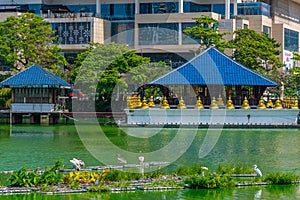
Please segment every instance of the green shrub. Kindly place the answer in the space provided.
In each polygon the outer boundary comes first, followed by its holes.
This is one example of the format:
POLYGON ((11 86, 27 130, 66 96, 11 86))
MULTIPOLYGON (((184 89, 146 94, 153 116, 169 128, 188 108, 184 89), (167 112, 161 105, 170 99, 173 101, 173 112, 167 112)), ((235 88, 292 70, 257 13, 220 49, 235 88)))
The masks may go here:
POLYGON ((102 184, 100 185, 92 185, 88 187, 88 191, 93 192, 105 192, 110 191, 110 187, 108 185, 102 184))
POLYGON ((160 178, 162 175, 161 169, 159 168, 151 172, 147 173, 144 175, 146 179, 147 178, 160 178))
POLYGON ((232 176, 226 175, 220 176, 213 174, 209 174, 205 176, 198 175, 194 175, 189 177, 184 180, 184 183, 189 185, 190 188, 195 189, 205 189, 218 188, 222 188, 233 187, 235 184, 232 176))
POLYGON ((176 175, 181 175, 185 176, 194 175, 199 175, 203 173, 201 172, 207 172, 207 170, 203 169, 203 166, 199 165, 196 165, 192 166, 185 166, 179 167, 179 168, 175 170, 173 174, 176 175))
POLYGON ((30 170, 25 167, 13 173, 9 178, 10 186, 19 187, 29 187, 45 185, 55 185, 59 184, 62 179, 62 177, 58 170, 62 165, 62 163, 59 159, 52 168, 45 169, 43 173, 37 173, 37 170, 31 171, 33 170, 30 170))
POLYGON ((252 166, 250 168, 248 165, 239 163, 235 164, 222 164, 220 163, 217 168, 216 171, 217 174, 250 174, 254 173, 254 170, 252 166))
POLYGON ((142 178, 142 174, 138 173, 128 172, 123 172, 119 170, 112 170, 108 172, 107 172, 106 176, 104 178, 105 181, 116 181, 129 180, 127 181, 134 180, 138 180, 142 178))
POLYGON ((295 172, 273 172, 266 175, 263 180, 272 184, 292 184, 293 182, 298 180, 299 176, 297 176, 295 172))

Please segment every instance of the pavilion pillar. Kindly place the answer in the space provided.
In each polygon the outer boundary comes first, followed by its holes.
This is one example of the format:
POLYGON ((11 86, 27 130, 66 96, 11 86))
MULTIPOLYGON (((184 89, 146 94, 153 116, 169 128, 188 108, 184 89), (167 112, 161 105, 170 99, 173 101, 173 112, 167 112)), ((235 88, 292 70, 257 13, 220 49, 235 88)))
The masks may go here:
POLYGON ((51 113, 50 115, 49 113, 49 125, 55 124, 59 124, 58 123, 60 117, 59 114, 55 113, 51 113))
POLYGON ((30 124, 40 124, 41 122, 41 115, 39 114, 34 113, 36 114, 31 114, 30 117, 30 124))
POLYGON ((10 123, 15 124, 22 124, 23 120, 23 118, 22 114, 15 114, 13 113, 11 118, 12 122, 10 123))
POLYGON ((242 98, 241 87, 242 86, 238 85, 234 87, 236 87, 236 100, 235 105, 242 105, 242 100, 243 102, 242 98))

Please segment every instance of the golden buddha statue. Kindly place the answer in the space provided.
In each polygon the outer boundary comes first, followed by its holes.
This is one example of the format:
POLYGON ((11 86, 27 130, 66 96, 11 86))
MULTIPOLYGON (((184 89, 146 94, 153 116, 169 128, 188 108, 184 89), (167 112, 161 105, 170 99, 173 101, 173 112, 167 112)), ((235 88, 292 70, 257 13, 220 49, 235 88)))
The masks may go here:
POLYGON ((214 96, 213 99, 211 101, 210 109, 218 109, 219 108, 217 104, 217 102, 214 96))
POLYGON ((135 108, 134 104, 133 99, 132 97, 127 97, 127 106, 130 110, 131 109, 135 108))
POLYGON ((170 109, 170 107, 167 100, 166 96, 164 96, 162 102, 161 108, 166 109, 170 109))
POLYGON ((204 109, 204 106, 203 105, 200 97, 198 97, 197 100, 197 102, 195 106, 195 109, 204 109))
POLYGON ((274 108, 277 109, 283 109, 281 102, 278 98, 275 102, 275 104, 274 108))
POLYGON ((148 101, 148 106, 151 107, 155 106, 155 105, 154 101, 153 96, 151 96, 149 102, 148 101))
POLYGON ((266 109, 266 108, 263 98, 261 97, 258 104, 257 109, 266 109))
POLYGON ((295 98, 293 100, 292 106, 291 104, 291 109, 298 109, 298 100, 299 99, 295 98))
POLYGON ((245 99, 244 100, 241 108, 244 109, 250 109, 250 106, 246 96, 245 95, 245 99))
POLYGON ((186 109, 186 106, 184 102, 183 98, 182 96, 177 107, 179 109, 186 109))
POLYGON ((273 108, 274 106, 272 100, 269 98, 267 102, 267 103, 266 107, 269 108, 273 108))
POLYGON ((143 99, 141 108, 144 109, 148 109, 149 107, 147 103, 146 97, 143 98, 143 99))
POLYGON ((224 106, 223 100, 220 94, 219 97, 217 99, 217 105, 220 106, 224 106))
POLYGON ((231 97, 230 95, 227 101, 226 108, 227 109, 234 109, 235 108, 231 99, 231 97))

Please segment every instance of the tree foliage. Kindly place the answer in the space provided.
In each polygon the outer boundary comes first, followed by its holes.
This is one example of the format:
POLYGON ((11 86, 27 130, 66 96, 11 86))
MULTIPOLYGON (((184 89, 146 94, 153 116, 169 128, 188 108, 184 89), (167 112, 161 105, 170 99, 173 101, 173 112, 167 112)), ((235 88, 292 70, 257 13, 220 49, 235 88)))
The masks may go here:
POLYGON ((154 63, 150 65, 150 59, 142 57, 136 54, 134 50, 129 49, 124 45, 112 43, 108 44, 92 44, 92 47, 86 51, 78 55, 75 65, 74 72, 72 76, 75 85, 85 89, 84 93, 94 93, 98 96, 97 103, 98 107, 102 109, 110 107, 112 99, 116 99, 114 95, 114 90, 118 87, 118 93, 126 93, 130 87, 137 87, 150 81, 157 77, 158 74, 161 75, 169 69, 164 63, 154 63))
POLYGON ((213 44, 220 49, 224 49, 223 48, 226 42, 224 42, 223 37, 226 33, 219 33, 218 28, 218 24, 220 23, 216 20, 208 16, 203 15, 199 18, 194 18, 192 19, 196 21, 196 26, 186 28, 183 32, 186 34, 190 35, 193 39, 198 40, 200 41, 200 45, 199 50, 200 52, 208 47, 213 44))
POLYGON ((234 49, 233 58, 237 61, 246 66, 262 74, 267 75, 267 71, 272 71, 276 74, 278 68, 283 66, 279 58, 280 50, 277 49, 282 45, 274 39, 270 37, 265 33, 260 33, 262 34, 257 33, 253 30, 247 29, 242 29, 235 31, 235 38, 229 41, 230 47, 234 49))
MULTIPOLYGON (((284 77, 285 91, 285 96, 292 97, 299 97, 300 83, 300 70, 298 67, 294 67, 287 72, 284 77)), ((298 61, 300 60, 300 56, 299 54, 294 52, 293 55, 293 60, 298 61)))
POLYGON ((60 64, 65 65, 67 63, 64 57, 60 53, 59 55, 60 50, 57 44, 53 43, 56 39, 53 35, 54 33, 51 28, 49 22, 45 21, 43 18, 32 13, 25 13, 15 17, 13 16, 9 17, 4 21, 0 23, 0 57, 6 58, 6 63, 13 66, 15 70, 19 71, 32 64, 35 62, 44 67, 48 68, 52 71, 58 74, 59 66, 60 64))
MULTIPOLYGON (((282 45, 275 40, 275 39, 270 37, 265 33, 258 33, 253 30, 247 29, 242 29, 235 31, 235 38, 228 42, 228 47, 233 48, 233 53, 232 58, 249 68, 271 79, 278 83, 284 82, 284 75, 280 69, 285 65, 280 61, 279 56, 281 52, 277 49, 282 45)), ((279 95, 279 87, 274 88, 269 88, 270 92, 279 95)))

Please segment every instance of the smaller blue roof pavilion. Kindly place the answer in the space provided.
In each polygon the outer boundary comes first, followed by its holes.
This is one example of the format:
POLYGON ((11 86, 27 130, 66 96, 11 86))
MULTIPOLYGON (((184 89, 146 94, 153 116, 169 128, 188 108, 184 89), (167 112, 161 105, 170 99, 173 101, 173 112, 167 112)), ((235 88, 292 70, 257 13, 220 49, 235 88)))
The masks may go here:
POLYGON ((227 85, 236 86, 252 86, 273 87, 277 86, 277 83, 255 72, 235 61, 220 51, 213 47, 210 47, 204 51, 194 58, 185 64, 180 67, 175 69, 161 77, 149 83, 149 85, 220 85, 229 86, 227 85))
POLYGON ((67 89, 71 88, 71 85, 62 79, 38 65, 39 64, 33 64, 33 65, 3 81, 0 84, 1 87, 8 87, 12 88, 23 87, 44 87, 63 88, 67 88, 67 89))

